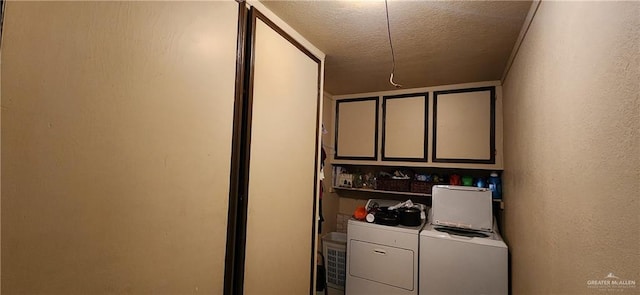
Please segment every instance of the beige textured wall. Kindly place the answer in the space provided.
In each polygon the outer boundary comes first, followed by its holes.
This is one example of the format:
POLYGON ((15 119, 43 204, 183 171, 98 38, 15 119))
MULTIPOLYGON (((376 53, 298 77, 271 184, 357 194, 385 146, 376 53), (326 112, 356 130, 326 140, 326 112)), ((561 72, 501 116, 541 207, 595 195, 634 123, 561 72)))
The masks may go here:
POLYGON ((2 51, 2 280, 3 294, 96 294, 111 293, 154 294, 221 293, 224 261, 235 70, 236 34, 238 3, 221 2, 7 2, 2 51))
MULTIPOLYGON (((351 216, 359 206, 365 206, 368 200, 368 199, 364 198, 362 199, 358 199, 346 197, 340 197, 339 206, 339 213, 342 214, 349 215, 351 216)), ((379 198, 384 199, 383 195, 376 194, 372 194, 370 198, 379 198)))
POLYGON ((505 150, 504 197, 506 204, 506 236, 512 257, 513 294, 602 294, 597 290, 588 288, 587 280, 602 280, 609 272, 624 280, 636 280, 636 288, 623 290, 623 294, 637 294, 640 290, 640 145, 640 2, 544 2, 540 6, 504 84, 505 150))

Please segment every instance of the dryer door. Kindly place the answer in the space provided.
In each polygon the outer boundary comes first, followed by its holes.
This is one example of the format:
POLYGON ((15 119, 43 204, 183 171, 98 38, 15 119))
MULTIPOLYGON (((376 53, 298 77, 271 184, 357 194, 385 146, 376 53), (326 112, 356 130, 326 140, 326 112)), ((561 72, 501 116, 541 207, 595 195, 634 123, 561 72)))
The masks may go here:
POLYGON ((414 286, 414 255, 418 254, 410 250, 355 240, 350 240, 349 264, 350 263, 349 275, 408 290, 413 290, 414 286))

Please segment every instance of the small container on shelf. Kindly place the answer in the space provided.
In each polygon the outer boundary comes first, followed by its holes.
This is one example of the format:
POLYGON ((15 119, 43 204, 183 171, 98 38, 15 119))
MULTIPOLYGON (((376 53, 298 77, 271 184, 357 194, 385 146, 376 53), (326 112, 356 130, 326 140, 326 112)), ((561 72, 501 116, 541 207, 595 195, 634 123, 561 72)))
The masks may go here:
POLYGON ((376 185, 376 178, 373 173, 369 172, 363 175, 363 184, 362 188, 367 189, 375 189, 376 185))
POLYGON ((462 185, 465 186, 473 186, 473 177, 467 175, 462 177, 462 185))
POLYGON ((336 186, 339 187, 345 187, 349 188, 353 187, 353 175, 351 174, 343 173, 338 175, 337 180, 336 186))
POLYGON ((480 188, 484 188, 488 185, 487 184, 484 178, 478 178, 476 182, 475 186, 480 188))
POLYGON ((500 176, 495 171, 490 174, 489 182, 488 180, 489 186, 489 188, 492 192, 492 198, 495 200, 501 200, 502 198, 502 189, 500 176))
POLYGON ((363 177, 361 173, 357 173, 353 174, 353 183, 352 187, 355 188, 363 188, 363 177))

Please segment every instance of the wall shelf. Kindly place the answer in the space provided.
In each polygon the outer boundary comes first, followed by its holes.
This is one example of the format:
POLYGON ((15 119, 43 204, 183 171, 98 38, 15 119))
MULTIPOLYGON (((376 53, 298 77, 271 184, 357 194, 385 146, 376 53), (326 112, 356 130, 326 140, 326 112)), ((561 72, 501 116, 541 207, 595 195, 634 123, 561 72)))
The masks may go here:
MULTIPOLYGON (((378 190, 372 189, 354 188, 334 186, 332 188, 336 190, 353 191, 359 192, 378 193, 386 194, 403 195, 410 196, 427 197, 429 198, 433 195, 424 193, 404 192, 394 191, 378 190)), ((504 211, 504 201, 497 199, 493 199, 493 204, 499 204, 500 209, 504 211)))
POLYGON ((383 193, 390 194, 405 195, 412 196, 431 197, 431 194, 419 193, 409 192, 391 191, 381 190, 369 189, 355 188, 343 187, 335 186, 332 188, 339 190, 357 191, 364 192, 383 193))

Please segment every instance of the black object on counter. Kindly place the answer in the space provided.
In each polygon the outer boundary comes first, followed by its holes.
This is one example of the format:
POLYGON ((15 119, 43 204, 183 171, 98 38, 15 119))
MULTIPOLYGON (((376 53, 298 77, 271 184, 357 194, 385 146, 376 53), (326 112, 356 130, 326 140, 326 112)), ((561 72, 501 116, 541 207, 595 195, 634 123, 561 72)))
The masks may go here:
POLYGON ((396 226, 400 224, 399 215, 397 210, 389 210, 388 207, 380 207, 375 210, 374 214, 375 218, 374 223, 384 225, 392 226, 396 226))
POLYGON ((406 226, 418 226, 422 224, 422 222, 420 216, 421 210, 415 207, 402 207, 398 209, 399 224, 406 226))

